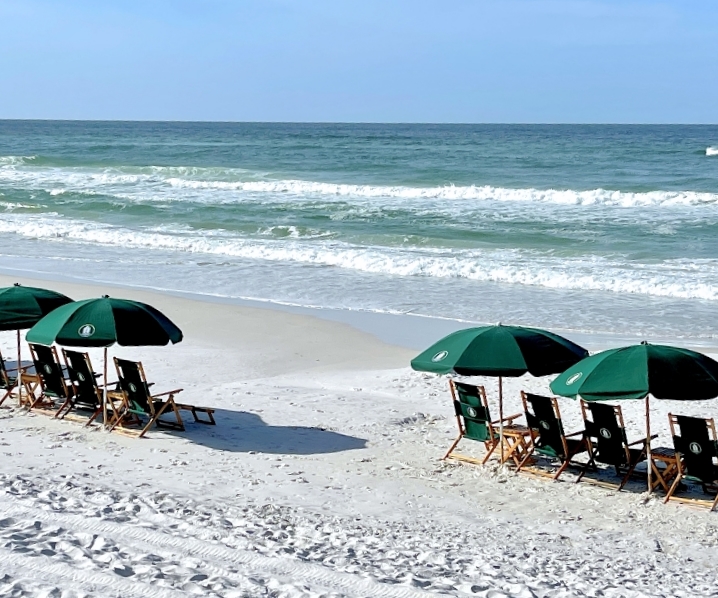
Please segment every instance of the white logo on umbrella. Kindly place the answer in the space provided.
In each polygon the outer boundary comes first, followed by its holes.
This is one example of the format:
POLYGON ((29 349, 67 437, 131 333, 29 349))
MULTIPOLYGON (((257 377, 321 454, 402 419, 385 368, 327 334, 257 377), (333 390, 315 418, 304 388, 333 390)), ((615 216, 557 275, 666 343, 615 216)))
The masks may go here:
POLYGON ((95 334, 96 329, 95 329, 94 325, 88 323, 81 326, 78 330, 78 335, 83 338, 88 338, 95 334))
POLYGON ((445 350, 439 352, 432 357, 432 362, 438 362, 443 360, 448 356, 449 352, 445 350))
POLYGON ((582 372, 578 372, 570 376, 566 381, 566 385, 571 385, 577 381, 583 376, 582 372))

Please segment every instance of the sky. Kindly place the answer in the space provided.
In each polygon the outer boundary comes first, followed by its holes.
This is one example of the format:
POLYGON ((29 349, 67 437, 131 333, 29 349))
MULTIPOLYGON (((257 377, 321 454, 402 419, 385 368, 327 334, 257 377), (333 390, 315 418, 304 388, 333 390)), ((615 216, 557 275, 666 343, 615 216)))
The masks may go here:
POLYGON ((0 118, 37 119, 169 120, 333 122, 598 123, 718 123, 718 2, 685 0, 659 2, 624 0, 27 0, 0 0, 0 118))

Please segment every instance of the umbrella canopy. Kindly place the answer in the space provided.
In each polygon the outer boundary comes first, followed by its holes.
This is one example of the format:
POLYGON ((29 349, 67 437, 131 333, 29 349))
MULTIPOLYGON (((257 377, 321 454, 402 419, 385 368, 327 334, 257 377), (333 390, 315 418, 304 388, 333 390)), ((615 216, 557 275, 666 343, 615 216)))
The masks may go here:
POLYGON ((60 307, 40 320, 28 331, 26 338, 28 342, 50 345, 55 342, 65 346, 94 347, 107 347, 116 343, 123 346, 166 345, 170 342, 179 343, 183 337, 181 330, 158 310, 144 303, 105 296, 101 298, 73 302, 60 307))
POLYGON ((70 298, 62 294, 46 289, 22 286, 17 283, 13 286, 0 288, 0 330, 20 330, 32 327, 36 323, 44 316, 61 306, 73 302, 70 298))
MULTIPOLYGON (((528 372, 537 377, 560 372, 589 355, 586 350, 564 338, 544 330, 513 326, 499 325, 465 329, 451 334, 434 344, 411 361, 411 367, 416 370, 440 374, 455 373, 462 375, 478 375, 498 377, 499 403, 499 446, 504 447, 503 400, 502 377, 519 377, 528 372)), ((501 462, 506 461, 502 447, 501 462)))
POLYGON ((411 367, 416 370, 440 374, 455 373, 462 375, 475 375, 517 377, 529 373, 536 377, 561 372, 586 357, 588 353, 585 349, 562 337, 544 330, 514 326, 495 325, 460 330, 445 337, 427 349, 411 361, 411 367))
POLYGON ((569 368, 550 384, 551 390, 558 395, 576 398, 578 394, 586 401, 641 399, 650 394, 658 399, 677 400, 702 400, 718 397, 718 362, 700 353, 682 348, 644 343, 637 345, 604 351, 586 358, 569 368))

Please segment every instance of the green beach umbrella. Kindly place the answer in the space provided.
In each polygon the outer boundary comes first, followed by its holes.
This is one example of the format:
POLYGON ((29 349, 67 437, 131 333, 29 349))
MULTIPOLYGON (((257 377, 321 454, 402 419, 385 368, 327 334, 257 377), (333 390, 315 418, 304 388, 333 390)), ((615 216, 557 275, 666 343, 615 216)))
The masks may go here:
MULTIPOLYGON (((77 301, 61 306, 37 322, 26 334, 26 341, 46 345, 55 343, 66 346, 83 347, 104 347, 104 370, 105 394, 107 382, 107 347, 116 344, 123 346, 159 346, 180 342, 183 337, 181 330, 160 311, 145 303, 104 296, 100 298, 77 301)), ((103 414, 106 424, 106 413, 103 414)))
MULTIPOLYGON (((551 390, 557 395, 589 401, 645 399, 648 459, 650 465, 650 416, 649 395, 665 400, 704 400, 718 397, 718 362, 700 353, 679 347, 649 344, 645 342, 639 345, 607 350, 589 357, 568 368, 550 384, 551 390)), ((649 492, 651 488, 651 466, 648 470, 649 492)))
POLYGON ((30 342, 48 345, 55 343, 66 346, 89 347, 108 347, 116 343, 122 346, 166 345, 171 342, 178 343, 183 339, 181 330, 157 309, 144 303, 105 296, 100 298, 72 302, 57 309, 40 320, 27 332, 26 339, 30 342))
POLYGON ((561 372, 587 356, 588 351, 567 339, 545 330, 515 326, 500 325, 471 328, 454 332, 435 343, 411 361, 411 367, 415 370, 441 374, 478 375, 498 377, 499 393, 500 442, 503 442, 503 400, 502 377, 518 377, 528 373, 538 377, 561 372))
POLYGON ((20 369, 21 361, 21 345, 20 330, 29 328, 38 322, 43 317, 55 309, 73 301, 69 297, 51 290, 40 288, 23 286, 16 282, 13 286, 0 288, 0 330, 17 330, 17 350, 18 370, 17 374, 18 398, 21 403, 22 384, 21 383, 22 373, 20 369))

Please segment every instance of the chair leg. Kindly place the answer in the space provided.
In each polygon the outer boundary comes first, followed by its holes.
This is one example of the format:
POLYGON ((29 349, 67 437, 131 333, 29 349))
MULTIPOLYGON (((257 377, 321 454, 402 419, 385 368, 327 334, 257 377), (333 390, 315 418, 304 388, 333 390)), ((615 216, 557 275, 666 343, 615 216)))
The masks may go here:
POLYGON ((527 445, 525 458, 523 458, 517 466, 516 472, 518 473, 529 460, 532 456, 535 449, 535 444, 533 438, 531 438, 528 445, 527 445))
POLYGON ((154 417, 150 418, 148 422, 144 428, 141 431, 138 437, 138 438, 142 438, 147 432, 153 424, 154 424, 161 413, 161 410, 160 413, 156 414, 154 417))
POLYGON ((498 446, 499 445, 498 441, 494 442, 484 458, 481 463, 482 465, 486 464, 491 456, 498 446))
POLYGON ((716 494, 716 496, 711 506, 710 511, 713 511, 716 507, 718 504, 718 494, 716 494))
POLYGON ((679 485, 683 476, 682 472, 679 471, 667 494, 665 499, 664 504, 668 502, 671 498, 675 492, 679 485))
POLYGON ((632 463, 629 463, 629 467, 619 486, 617 491, 621 491, 630 478, 638 463, 647 457, 645 449, 632 463))
POLYGON ((596 467, 595 460, 595 454, 588 453, 590 454, 590 459, 582 469, 578 477, 577 478, 576 483, 580 482, 583 477, 590 467, 596 467))
POLYGON ((102 408, 101 406, 97 408, 88 421, 85 425, 85 427, 86 427, 90 426, 93 422, 102 412, 102 408))
POLYGON ((56 418, 63 419, 72 408, 71 402, 71 398, 67 398, 57 410, 54 417, 56 418), (66 408, 66 412, 64 414, 63 412, 66 408))
POLYGON ((456 439, 452 444, 446 453, 442 458, 442 460, 445 460, 449 458, 449 457, 463 437, 462 435, 459 435, 456 439))
POLYGON ((0 406, 3 406, 2 405, 6 399, 10 396, 12 392, 17 385, 16 383, 8 386, 5 393, 0 401, 0 406))

